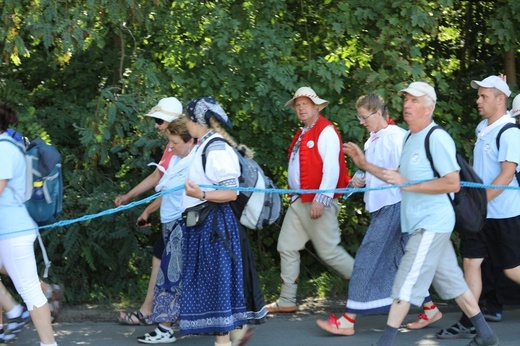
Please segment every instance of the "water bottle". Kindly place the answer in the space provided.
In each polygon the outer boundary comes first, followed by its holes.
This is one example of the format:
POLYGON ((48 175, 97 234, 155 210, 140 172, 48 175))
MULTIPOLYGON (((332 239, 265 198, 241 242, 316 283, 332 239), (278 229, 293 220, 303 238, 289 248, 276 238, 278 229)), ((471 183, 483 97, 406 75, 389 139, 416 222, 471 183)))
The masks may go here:
POLYGON ((357 170, 354 175, 353 177, 357 177, 361 179, 364 179, 365 177, 365 171, 361 170, 357 170))
POLYGON ((37 181, 33 182, 33 188, 32 199, 35 200, 44 200, 45 198, 43 188, 43 182, 41 181, 37 181))
MULTIPOLYGON (((361 178, 359 179, 364 179, 365 177, 365 171, 361 170, 357 170, 352 178, 356 177, 361 178)), ((351 192, 346 195, 343 196, 344 200, 345 200, 350 197, 353 193, 354 192, 351 192)), ((352 188, 352 180, 351 178, 351 182, 348 184, 347 188, 352 188)))

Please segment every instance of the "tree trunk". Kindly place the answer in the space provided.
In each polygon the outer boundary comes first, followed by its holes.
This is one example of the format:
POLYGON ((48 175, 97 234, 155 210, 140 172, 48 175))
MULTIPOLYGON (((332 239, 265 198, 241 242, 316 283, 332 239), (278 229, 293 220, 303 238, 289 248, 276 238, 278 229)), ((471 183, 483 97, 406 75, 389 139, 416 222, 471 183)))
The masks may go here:
POLYGON ((515 50, 513 49, 508 50, 510 51, 505 52, 504 57, 505 75, 506 73, 507 78, 507 82, 510 86, 517 87, 518 87, 516 76, 515 55, 515 50))

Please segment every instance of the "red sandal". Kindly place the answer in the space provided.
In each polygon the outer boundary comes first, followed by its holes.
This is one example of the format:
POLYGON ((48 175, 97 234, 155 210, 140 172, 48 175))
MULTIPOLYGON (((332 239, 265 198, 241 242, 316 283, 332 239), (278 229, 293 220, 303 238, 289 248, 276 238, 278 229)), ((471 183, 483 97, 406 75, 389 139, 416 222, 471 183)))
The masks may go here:
MULTIPOLYGON (((429 325, 441 319, 443 315, 440 311, 438 311, 430 318, 424 313, 418 315, 416 321, 406 324, 406 328, 410 329, 411 330, 418 330, 424 328, 429 325)), ((424 310, 432 310, 437 308, 435 304, 434 304, 430 307, 423 307, 424 310)))
MULTIPOLYGON (((322 320, 317 320, 316 323, 320 328, 330 333, 335 335, 339 335, 350 336, 355 334, 354 328, 340 328, 340 324, 337 318, 333 313, 329 317, 328 321, 322 320)), ((349 317, 345 315, 346 319, 355 324, 355 320, 350 319, 349 317)))

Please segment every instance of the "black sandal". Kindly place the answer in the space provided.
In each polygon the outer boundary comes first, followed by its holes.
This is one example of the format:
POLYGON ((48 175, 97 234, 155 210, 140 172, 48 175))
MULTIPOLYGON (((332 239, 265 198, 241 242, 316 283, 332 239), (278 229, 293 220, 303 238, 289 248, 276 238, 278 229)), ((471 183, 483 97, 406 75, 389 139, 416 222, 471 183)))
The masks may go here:
POLYGON ((149 316, 145 316, 140 312, 142 311, 136 310, 138 311, 126 312, 124 313, 121 318, 121 312, 119 317, 118 318, 119 323, 123 325, 138 325, 145 326, 154 324, 148 321, 149 316))

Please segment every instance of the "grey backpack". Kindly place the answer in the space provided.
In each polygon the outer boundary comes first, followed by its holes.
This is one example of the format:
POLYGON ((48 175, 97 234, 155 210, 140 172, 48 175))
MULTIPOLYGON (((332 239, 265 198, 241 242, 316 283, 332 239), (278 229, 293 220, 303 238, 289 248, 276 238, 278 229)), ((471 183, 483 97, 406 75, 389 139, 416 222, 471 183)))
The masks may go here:
MULTIPOLYGON (((282 198, 280 194, 261 191, 240 191, 239 195, 236 200, 230 203, 236 216, 242 225, 250 229, 260 229, 273 224, 281 217, 283 210, 282 198)), ((265 175, 262 169, 254 159, 245 156, 245 152, 233 147, 239 160, 241 170, 241 174, 239 178, 239 186, 245 188, 252 188, 261 190, 268 189, 276 189, 276 187, 270 178, 265 175)), ((205 171, 206 157, 206 150, 212 150, 210 146, 212 142, 220 141, 232 147, 224 138, 216 137, 208 141, 202 154, 202 163, 205 171)))

